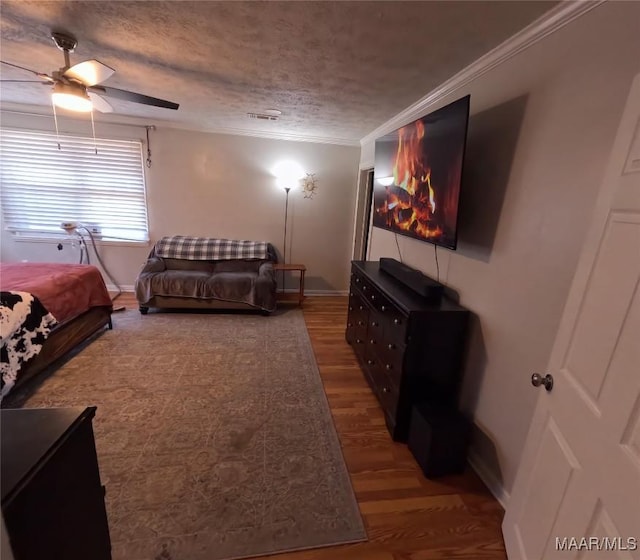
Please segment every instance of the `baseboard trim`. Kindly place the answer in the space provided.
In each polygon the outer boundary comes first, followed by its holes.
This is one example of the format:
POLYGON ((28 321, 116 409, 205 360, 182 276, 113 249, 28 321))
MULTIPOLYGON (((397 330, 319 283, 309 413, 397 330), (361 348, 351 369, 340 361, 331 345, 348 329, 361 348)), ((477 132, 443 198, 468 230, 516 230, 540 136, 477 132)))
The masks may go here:
MULTIPOLYGON (((320 290, 306 289, 306 287, 304 292, 305 296, 347 296, 349 292, 346 290, 320 290)), ((298 293, 298 288, 293 289, 285 289, 284 292, 287 293, 298 293)))
MULTIPOLYGON (((305 289, 305 296, 348 296, 348 290, 309 290, 305 289)), ((122 292, 134 292, 134 285, 121 285, 122 292)), ((107 284, 106 287, 110 292, 114 292, 118 291, 117 287, 112 284, 107 284)), ((298 288, 293 289, 286 289, 284 293, 298 293, 298 288)))
POLYGON ((467 461, 469 464, 499 503, 506 510, 510 495, 504 488, 502 484, 479 455, 472 450, 468 451, 467 461))
MULTIPOLYGON (((134 292, 134 285, 121 285, 120 288, 122 292, 134 292)), ((113 284, 106 284, 107 290, 111 292, 117 292, 118 288, 113 284)))

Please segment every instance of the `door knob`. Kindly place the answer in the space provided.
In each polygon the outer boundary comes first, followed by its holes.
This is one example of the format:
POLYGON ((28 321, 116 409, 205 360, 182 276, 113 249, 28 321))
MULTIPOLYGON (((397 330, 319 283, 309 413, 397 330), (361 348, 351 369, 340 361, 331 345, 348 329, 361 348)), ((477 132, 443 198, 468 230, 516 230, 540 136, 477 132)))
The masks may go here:
POLYGON ((553 387, 554 382, 553 378, 551 374, 547 374, 544 376, 538 373, 534 373, 531 377, 531 382, 534 387, 538 387, 543 385, 547 391, 551 391, 553 387))

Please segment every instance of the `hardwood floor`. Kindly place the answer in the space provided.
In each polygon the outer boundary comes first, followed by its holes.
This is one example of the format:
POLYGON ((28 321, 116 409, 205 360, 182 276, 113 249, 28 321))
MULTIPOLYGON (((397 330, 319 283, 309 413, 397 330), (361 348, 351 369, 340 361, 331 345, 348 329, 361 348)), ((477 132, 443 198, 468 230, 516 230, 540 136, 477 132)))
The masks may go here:
MULTIPOLYGON (((304 306, 304 316, 353 485, 369 538, 369 542, 269 556, 270 560, 431 560, 446 558, 506 560, 501 532, 502 508, 470 468, 462 475, 429 480, 424 477, 406 445, 393 442, 386 429, 382 411, 363 377, 351 348, 344 339, 347 305, 347 297, 307 297, 304 306)), ((115 303, 137 309, 133 294, 125 294, 115 303)))

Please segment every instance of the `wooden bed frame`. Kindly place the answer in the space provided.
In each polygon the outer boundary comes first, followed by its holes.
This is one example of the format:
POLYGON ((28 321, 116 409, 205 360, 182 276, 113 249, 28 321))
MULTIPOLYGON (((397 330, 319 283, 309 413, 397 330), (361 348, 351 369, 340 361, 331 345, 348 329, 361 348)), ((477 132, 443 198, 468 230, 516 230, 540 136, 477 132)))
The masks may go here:
POLYGON ((98 331, 106 325, 111 330, 112 326, 111 317, 111 307, 94 307, 72 320, 55 327, 45 341, 39 354, 23 366, 18 375, 15 386, 11 392, 15 391, 15 387, 20 387, 24 382, 40 373, 54 362, 66 354, 80 343, 87 340, 98 331))

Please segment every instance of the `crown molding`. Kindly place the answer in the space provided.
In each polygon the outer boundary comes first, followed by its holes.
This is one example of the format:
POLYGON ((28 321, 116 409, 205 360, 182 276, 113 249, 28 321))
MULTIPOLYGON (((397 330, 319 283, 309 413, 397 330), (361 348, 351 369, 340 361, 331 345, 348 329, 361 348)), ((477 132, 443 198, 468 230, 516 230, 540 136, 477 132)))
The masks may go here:
MULTIPOLYGON (((0 116, 1 114, 0 125, 5 115, 14 115, 29 118, 33 117, 47 119, 53 124, 54 116, 50 106, 21 104, 13 102, 0 102, 0 116)), ((93 115, 95 123, 107 126, 125 126, 135 128, 145 128, 150 126, 165 127, 166 121, 155 119, 147 119, 140 117, 133 117, 124 115, 114 118, 104 117, 99 112, 93 115)), ((79 118, 70 112, 58 113, 59 124, 64 128, 65 121, 70 120, 76 123, 88 123, 89 122, 86 112, 84 118, 79 118)))
MULTIPOLYGON (((281 132, 257 131, 252 131, 227 127, 198 127, 178 122, 154 119, 146 119, 141 117, 121 116, 111 115, 106 118, 96 114, 95 119, 96 124, 138 127, 155 126, 159 128, 182 130, 201 133, 220 134, 239 136, 246 136, 266 139, 339 145, 360 148, 360 142, 356 139, 351 139, 305 135, 281 132)), ((28 105, 6 102, 0 105, 0 113, 20 115, 27 117, 40 117, 54 119, 50 107, 37 105, 28 105)), ((64 117, 79 122, 84 120, 65 113, 64 117)))
POLYGON ((607 0, 565 0, 553 8, 529 25, 469 65, 422 98, 390 119, 360 140, 360 144, 364 145, 406 124, 427 113, 429 108, 449 94, 473 81, 503 63, 532 46, 546 37, 605 2, 607 0))
POLYGON ((214 134, 221 134, 237 136, 246 136, 267 139, 302 142, 339 145, 354 147, 360 147, 360 142, 355 139, 350 139, 331 137, 313 136, 293 133, 260 131, 252 131, 227 127, 216 127, 198 128, 187 125, 176 123, 166 122, 162 125, 167 128, 174 128, 214 134))

